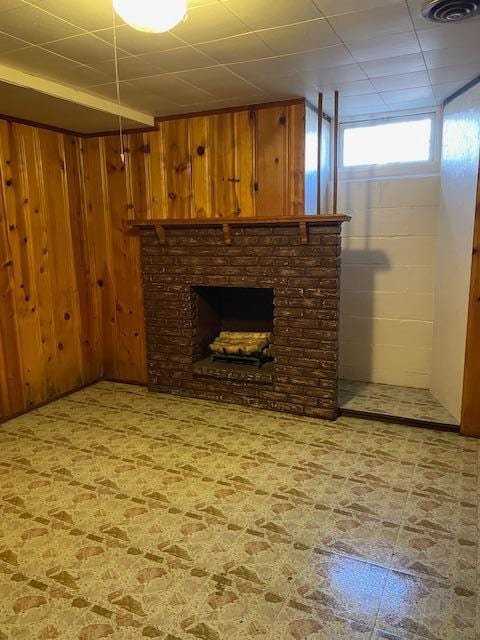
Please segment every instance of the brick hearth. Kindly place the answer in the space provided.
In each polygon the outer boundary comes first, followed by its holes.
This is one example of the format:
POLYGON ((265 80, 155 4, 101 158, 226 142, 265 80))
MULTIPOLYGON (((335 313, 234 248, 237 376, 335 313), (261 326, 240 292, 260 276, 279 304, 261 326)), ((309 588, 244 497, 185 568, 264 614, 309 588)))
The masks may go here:
POLYGON ((252 222, 237 220, 228 228, 220 221, 188 222, 145 221, 133 224, 139 229, 141 239, 149 388, 158 391, 253 406, 334 420, 337 416, 338 364, 338 318, 340 255, 340 226, 345 217, 309 217, 307 235, 303 225, 289 220, 252 222), (243 365, 222 370, 221 366, 211 367, 201 357, 198 342, 198 287, 274 288, 273 328, 276 359, 262 374, 243 365))

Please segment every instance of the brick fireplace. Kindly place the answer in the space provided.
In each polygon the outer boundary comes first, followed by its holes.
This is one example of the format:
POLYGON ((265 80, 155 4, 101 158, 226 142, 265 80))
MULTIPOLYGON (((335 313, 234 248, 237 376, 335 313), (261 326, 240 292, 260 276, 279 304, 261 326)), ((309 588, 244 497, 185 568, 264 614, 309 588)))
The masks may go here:
POLYGON ((148 382, 150 390, 225 402, 236 403, 297 414, 332 419, 337 417, 338 313, 340 261, 340 227, 348 217, 324 215, 282 219, 188 220, 148 220, 131 222, 140 232, 147 346, 148 382), (249 365, 211 362, 207 346, 222 331, 273 331, 274 360, 258 368, 249 365))

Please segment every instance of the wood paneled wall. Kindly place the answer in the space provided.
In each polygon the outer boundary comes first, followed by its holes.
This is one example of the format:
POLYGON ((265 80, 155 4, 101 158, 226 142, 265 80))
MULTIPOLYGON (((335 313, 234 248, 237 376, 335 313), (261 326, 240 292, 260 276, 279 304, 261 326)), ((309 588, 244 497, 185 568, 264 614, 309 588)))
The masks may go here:
POLYGON ((0 121, 0 176, 2 188, 0 192, 0 416, 8 416, 68 391, 98 377, 102 370, 97 323, 98 314, 93 283, 91 279, 91 264, 89 220, 84 214, 80 143, 78 138, 27 126, 0 121))
POLYGON ((159 131, 127 135, 125 139, 126 155, 125 168, 120 161, 118 135, 82 140, 85 178, 85 196, 88 209, 97 221, 94 241, 96 260, 96 280, 101 283, 100 296, 103 358, 105 375, 118 380, 146 382, 143 306, 138 238, 125 232, 125 220, 130 219, 155 218, 196 218, 245 216, 296 215, 304 211, 304 168, 305 108, 302 104, 166 121, 159 123, 159 131))
POLYGON ((81 138, 0 120, 0 417, 7 416, 57 396, 103 375, 112 379, 142 383, 146 381, 144 321, 138 238, 127 231, 127 219, 297 215, 304 212, 304 175, 305 105, 293 104, 159 122, 158 131, 125 135, 126 161, 121 163, 118 136, 81 138))

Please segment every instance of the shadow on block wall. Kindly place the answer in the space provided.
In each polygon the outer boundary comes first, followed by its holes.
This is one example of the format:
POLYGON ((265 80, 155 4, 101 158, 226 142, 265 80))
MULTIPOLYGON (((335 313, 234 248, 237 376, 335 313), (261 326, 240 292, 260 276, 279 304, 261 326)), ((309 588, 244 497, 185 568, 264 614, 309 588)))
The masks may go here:
MULTIPOLYGON (((352 380, 371 381, 374 374, 374 326, 376 278, 380 272, 388 271, 391 265, 388 257, 385 252, 378 250, 354 250, 348 249, 348 244, 342 251, 342 265, 340 311, 340 343, 339 364, 340 378, 352 380)), ((369 238, 365 238, 367 246, 369 238)))

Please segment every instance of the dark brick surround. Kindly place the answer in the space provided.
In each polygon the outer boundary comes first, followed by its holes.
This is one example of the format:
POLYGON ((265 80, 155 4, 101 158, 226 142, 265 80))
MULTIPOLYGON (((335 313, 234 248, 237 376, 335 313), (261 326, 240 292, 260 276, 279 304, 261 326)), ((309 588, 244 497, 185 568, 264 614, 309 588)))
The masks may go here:
POLYGON ((337 415, 338 306, 340 261, 340 223, 323 223, 309 227, 308 243, 302 243, 298 225, 279 224, 235 226, 231 228, 231 245, 226 245, 222 227, 197 226, 193 220, 191 226, 165 228, 160 241, 153 226, 140 228, 141 239, 149 388, 157 391, 241 404, 334 420, 337 415), (269 287, 274 289, 274 339, 276 359, 271 383, 238 377, 209 376, 193 369, 199 356, 195 333, 197 306, 195 287, 226 286, 260 288, 269 287))

